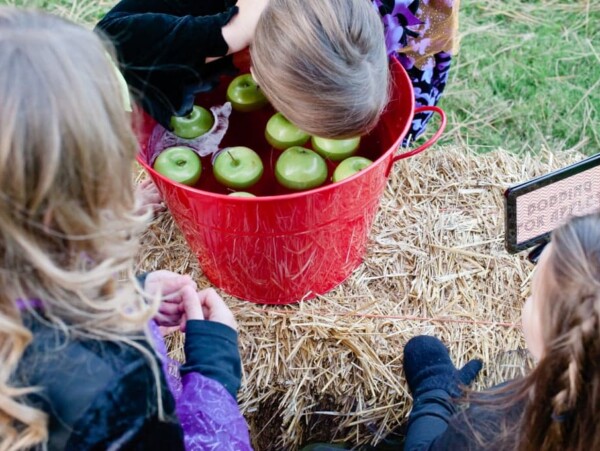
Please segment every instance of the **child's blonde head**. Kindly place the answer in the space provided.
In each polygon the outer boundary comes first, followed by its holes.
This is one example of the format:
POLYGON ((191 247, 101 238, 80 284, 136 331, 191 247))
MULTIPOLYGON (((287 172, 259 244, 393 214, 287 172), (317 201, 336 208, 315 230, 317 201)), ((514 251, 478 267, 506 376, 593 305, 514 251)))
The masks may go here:
POLYGON ((369 0, 270 0, 259 20, 251 49, 253 75, 275 108, 299 127, 311 134, 326 137, 346 137, 365 133, 375 126, 388 100, 389 82, 388 62, 381 18, 369 0))
POLYGON ((82 27, 46 14, 4 7, 0 9, 0 435, 0 449, 21 449, 43 441, 47 433, 43 413, 14 401, 18 393, 8 386, 10 377, 31 337, 21 320, 16 299, 38 299, 44 305, 44 317, 71 333, 118 340, 121 333, 141 333, 150 314, 149 308, 136 293, 133 282, 119 287, 115 280, 116 274, 131 274, 133 258, 137 251, 137 237, 146 220, 135 212, 132 168, 137 145, 121 100, 120 89, 106 49, 98 37, 82 27))

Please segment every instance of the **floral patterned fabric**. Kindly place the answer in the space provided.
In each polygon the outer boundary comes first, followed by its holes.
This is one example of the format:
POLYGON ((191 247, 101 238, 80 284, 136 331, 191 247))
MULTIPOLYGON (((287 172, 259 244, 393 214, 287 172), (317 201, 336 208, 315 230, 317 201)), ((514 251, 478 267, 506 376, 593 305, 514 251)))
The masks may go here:
POLYGON ((239 409, 237 402, 221 384, 198 373, 188 373, 183 378, 179 378, 179 364, 167 357, 166 348, 161 335, 155 323, 151 322, 150 327, 154 340, 155 348, 163 363, 163 368, 170 389, 176 401, 176 411, 184 431, 185 446, 187 450, 252 451, 247 424, 239 409))
MULTIPOLYGON (((392 57, 397 57, 407 72, 412 82, 417 106, 436 105, 441 97, 446 85, 452 58, 457 46, 458 12, 460 0, 372 0, 374 6, 382 17, 388 54, 392 57)), ((415 116, 409 133, 403 144, 408 145, 424 132, 432 113, 420 113, 415 116)))

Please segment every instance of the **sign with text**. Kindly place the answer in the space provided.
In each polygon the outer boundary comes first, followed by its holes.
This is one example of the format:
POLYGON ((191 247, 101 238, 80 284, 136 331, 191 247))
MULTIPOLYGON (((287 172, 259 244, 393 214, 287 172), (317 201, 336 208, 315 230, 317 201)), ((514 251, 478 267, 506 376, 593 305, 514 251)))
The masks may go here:
POLYGON ((583 161, 508 189, 505 193, 505 242, 507 250, 512 253, 518 252, 547 240, 554 229, 572 216, 581 216, 600 210, 600 153, 583 161))

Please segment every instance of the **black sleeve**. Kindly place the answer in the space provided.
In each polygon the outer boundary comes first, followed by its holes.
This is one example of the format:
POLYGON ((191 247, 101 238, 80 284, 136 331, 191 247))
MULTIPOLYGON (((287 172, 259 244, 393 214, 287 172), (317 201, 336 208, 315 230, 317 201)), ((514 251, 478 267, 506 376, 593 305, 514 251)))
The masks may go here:
POLYGON ((217 322, 202 320, 189 320, 186 325, 185 353, 186 363, 179 368, 182 375, 192 372, 197 372, 222 384, 235 399, 241 383, 241 362, 237 339, 237 332, 229 327, 217 322))
POLYGON ((107 16, 125 13, 160 13, 181 16, 189 15, 198 16, 213 15, 222 12, 228 8, 235 5, 236 0, 122 0, 107 13, 107 16))
POLYGON ((445 390, 439 389, 435 389, 426 392, 414 400, 413 407, 409 415, 406 438, 404 446, 404 451, 410 451, 427 450, 431 449, 433 442, 439 438, 446 430, 451 417, 456 413, 457 409, 451 397, 445 390))
POLYGON ((184 0, 169 2, 158 0, 126 0, 115 7, 96 25, 96 31, 110 39, 115 46, 123 74, 135 97, 147 112, 165 127, 169 128, 170 116, 186 114, 192 109, 195 93, 212 89, 216 84, 221 73, 234 71, 230 58, 225 58, 209 64, 204 63, 208 57, 220 57, 227 54, 228 46, 222 35, 222 28, 237 12, 237 7, 233 6, 211 15, 196 15, 192 13, 212 11, 212 8, 192 7, 189 12, 183 7, 193 4, 216 4, 212 2, 184 0))
POLYGON ((441 451, 450 450, 473 451, 482 451, 490 449, 513 449, 514 445, 502 444, 502 440, 506 439, 502 432, 509 425, 517 421, 522 410, 522 405, 518 404, 506 410, 498 408, 494 403, 494 395, 487 391, 481 392, 476 395, 487 401, 483 404, 472 404, 468 408, 459 411, 453 399, 443 390, 432 390, 425 393, 415 400, 413 408, 409 416, 406 438, 404 446, 404 451, 441 451))

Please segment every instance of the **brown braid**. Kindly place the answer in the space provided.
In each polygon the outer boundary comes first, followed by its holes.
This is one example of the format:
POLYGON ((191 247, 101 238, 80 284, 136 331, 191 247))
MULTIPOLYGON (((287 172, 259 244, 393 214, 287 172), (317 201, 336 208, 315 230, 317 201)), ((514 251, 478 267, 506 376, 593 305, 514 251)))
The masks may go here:
MULTIPOLYGON (((600 213, 572 219, 553 233, 551 246, 544 252, 549 252, 543 283, 539 288, 540 300, 541 325, 545 348, 542 358, 534 370, 524 378, 510 382, 486 399, 493 399, 493 404, 487 408, 514 412, 517 406, 518 417, 507 415, 503 424, 493 425, 498 435, 483 449, 517 449, 521 451, 600 450, 600 213)), ((475 431, 475 436, 481 444, 481 435, 475 431)), ((486 404, 486 400, 476 401, 479 405, 486 404)))
POLYGON ((600 215, 574 219, 554 232, 548 270, 542 314, 543 333, 547 347, 542 360, 531 376, 533 397, 525 410, 524 420, 521 426, 521 450, 547 450, 570 449, 582 450, 600 449, 600 439, 596 433, 600 407, 600 373, 598 364, 600 360, 600 215))

